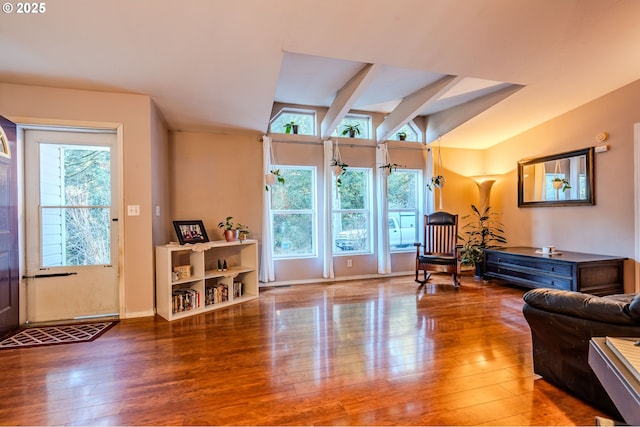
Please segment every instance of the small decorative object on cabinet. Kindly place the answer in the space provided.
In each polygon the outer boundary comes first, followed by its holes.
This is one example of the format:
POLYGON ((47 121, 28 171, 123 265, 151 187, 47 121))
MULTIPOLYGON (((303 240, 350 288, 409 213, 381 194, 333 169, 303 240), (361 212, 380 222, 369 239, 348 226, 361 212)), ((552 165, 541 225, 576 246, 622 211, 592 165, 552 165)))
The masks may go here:
POLYGON ((169 244, 156 247, 156 312, 163 318, 170 321, 256 299, 259 295, 258 278, 258 253, 256 240, 245 240, 241 242, 216 241, 199 244, 197 252, 192 245, 169 244), (181 271, 189 271, 190 275, 186 277, 175 275, 176 268, 181 271), (227 268, 220 269, 223 263, 227 268))
POLYGON ((202 220, 190 220, 188 221, 173 221, 175 231, 181 245, 195 243, 208 242, 209 240, 207 233, 202 220))

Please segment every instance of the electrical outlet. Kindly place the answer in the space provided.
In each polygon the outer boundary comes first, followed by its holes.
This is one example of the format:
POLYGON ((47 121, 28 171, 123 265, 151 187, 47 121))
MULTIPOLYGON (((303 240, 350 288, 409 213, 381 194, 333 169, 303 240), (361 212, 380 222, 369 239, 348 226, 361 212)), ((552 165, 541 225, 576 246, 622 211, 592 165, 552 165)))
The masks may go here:
POLYGON ((352 259, 348 259, 347 262, 347 267, 350 268, 353 266, 352 261, 352 259))
POLYGON ((128 216, 139 216, 140 214, 140 206, 138 205, 128 205, 127 208, 127 212, 128 216))

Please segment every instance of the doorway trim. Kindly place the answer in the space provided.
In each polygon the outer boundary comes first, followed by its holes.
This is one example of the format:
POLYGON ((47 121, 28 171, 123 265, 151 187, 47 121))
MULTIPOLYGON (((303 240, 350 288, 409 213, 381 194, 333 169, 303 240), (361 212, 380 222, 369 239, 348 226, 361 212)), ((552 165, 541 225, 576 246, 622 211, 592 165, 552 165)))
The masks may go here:
MULTIPOLYGON (((19 187, 18 196, 19 230, 20 278, 25 275, 25 252, 26 248, 25 235, 25 205, 24 190, 25 181, 24 156, 25 130, 62 130, 70 132, 79 131, 102 131, 115 132, 117 137, 116 143, 117 147, 116 170, 117 178, 118 222, 118 256, 117 260, 118 270, 118 305, 119 317, 122 319, 126 317, 125 306, 125 292, 124 279, 125 275, 124 250, 125 233, 124 208, 123 125, 122 123, 102 122, 91 122, 72 120, 39 119, 20 117, 7 117, 17 125, 18 176, 18 183, 19 187)), ((20 324, 28 323, 26 307, 26 286, 25 279, 20 279, 20 324)))

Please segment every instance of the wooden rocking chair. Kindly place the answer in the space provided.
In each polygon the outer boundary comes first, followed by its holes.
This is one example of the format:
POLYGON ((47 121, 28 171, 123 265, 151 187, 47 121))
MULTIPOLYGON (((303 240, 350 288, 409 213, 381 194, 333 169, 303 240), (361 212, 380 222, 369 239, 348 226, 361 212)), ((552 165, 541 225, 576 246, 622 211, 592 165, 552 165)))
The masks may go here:
POLYGON ((420 243, 415 243, 416 249, 416 274, 415 281, 422 285, 428 281, 432 272, 443 272, 451 274, 454 288, 458 288, 460 284, 459 278, 460 270, 460 260, 457 241, 458 237, 458 216, 447 212, 436 212, 429 215, 424 215, 424 246, 420 243), (419 272, 423 271, 423 280, 419 280, 419 272))

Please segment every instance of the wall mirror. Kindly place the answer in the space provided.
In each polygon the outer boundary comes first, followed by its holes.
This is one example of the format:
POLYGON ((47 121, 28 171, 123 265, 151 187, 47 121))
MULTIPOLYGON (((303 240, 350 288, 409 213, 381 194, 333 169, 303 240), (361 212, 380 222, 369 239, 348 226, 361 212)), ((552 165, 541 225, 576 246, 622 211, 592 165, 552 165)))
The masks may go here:
POLYGON ((537 158, 522 160, 518 162, 518 207, 557 206, 595 205, 594 192, 594 147, 589 148, 537 158))

